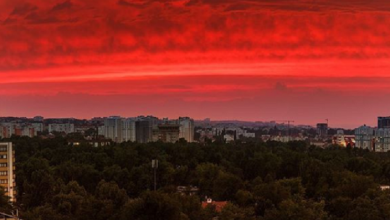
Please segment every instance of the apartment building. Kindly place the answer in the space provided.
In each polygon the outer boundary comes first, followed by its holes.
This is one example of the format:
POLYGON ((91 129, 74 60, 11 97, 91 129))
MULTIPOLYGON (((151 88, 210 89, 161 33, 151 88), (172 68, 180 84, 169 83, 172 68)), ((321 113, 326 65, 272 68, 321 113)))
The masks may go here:
POLYGON ((7 196, 9 196, 11 202, 15 202, 16 195, 15 184, 15 165, 14 167, 15 159, 15 153, 13 149, 12 143, 8 142, 0 142, 0 186, 2 186, 7 196))

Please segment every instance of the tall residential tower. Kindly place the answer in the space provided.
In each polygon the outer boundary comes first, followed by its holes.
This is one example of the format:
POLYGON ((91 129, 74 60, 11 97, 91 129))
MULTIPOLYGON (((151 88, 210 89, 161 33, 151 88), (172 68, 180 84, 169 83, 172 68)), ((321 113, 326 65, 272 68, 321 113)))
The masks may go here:
POLYGON ((15 202, 16 191, 15 188, 15 165, 14 167, 15 159, 15 152, 14 154, 12 143, 8 142, 0 142, 0 186, 4 188, 5 194, 10 197, 10 202, 15 202))
POLYGON ((194 140, 194 135, 195 131, 194 120, 188 117, 181 117, 179 118, 180 132, 180 138, 184 138, 187 142, 193 142, 194 140))

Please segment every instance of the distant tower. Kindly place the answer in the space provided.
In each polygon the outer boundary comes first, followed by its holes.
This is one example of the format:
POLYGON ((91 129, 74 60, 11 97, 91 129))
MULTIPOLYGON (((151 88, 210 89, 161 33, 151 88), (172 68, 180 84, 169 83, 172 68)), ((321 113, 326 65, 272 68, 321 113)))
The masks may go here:
POLYGON ((194 120, 188 117, 181 117, 179 118, 180 130, 180 138, 184 138, 187 142, 193 142, 194 140, 194 135, 195 131, 194 124, 194 120))
POLYGON ((317 126, 317 134, 319 138, 323 139, 327 138, 328 134, 328 124, 326 123, 318 123, 317 126))
POLYGON ((136 121, 135 125, 136 131, 136 141, 139 143, 146 143, 150 141, 150 135, 151 137, 150 128, 150 121, 146 120, 138 120, 140 121, 136 121))
POLYGON ((107 118, 106 118, 104 122, 104 132, 105 132, 104 136, 111 139, 115 142, 121 142, 123 141, 122 136, 122 123, 123 119, 121 117, 117 116, 111 116, 107 118))
POLYGON ((390 116, 388 117, 378 117, 378 128, 390 128, 390 116))
POLYGON ((136 120, 133 118, 122 119, 122 141, 132 141, 132 142, 136 141, 136 120))
POLYGON ((374 150, 373 142, 374 138, 374 129, 368 126, 365 125, 355 129, 355 145, 357 148, 364 149, 374 150))

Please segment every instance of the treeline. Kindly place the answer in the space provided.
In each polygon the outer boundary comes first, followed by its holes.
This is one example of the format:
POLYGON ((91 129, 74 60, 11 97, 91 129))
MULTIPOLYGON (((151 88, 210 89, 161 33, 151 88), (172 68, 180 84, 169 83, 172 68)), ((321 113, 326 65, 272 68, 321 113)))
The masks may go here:
POLYGON ((390 184, 390 155, 373 153, 357 149, 333 147, 326 149, 311 147, 303 142, 291 142, 287 144, 277 142, 257 143, 236 143, 232 144, 216 143, 200 144, 181 142, 175 144, 161 143, 151 143, 147 144, 127 143, 97 148, 85 145, 69 146, 66 138, 59 137, 52 139, 26 138, 16 137, 11 140, 14 144, 16 153, 16 178, 18 195, 17 202, 22 218, 31 220, 38 219, 60 220, 71 219, 115 220, 140 219, 207 220, 217 217, 221 219, 307 220, 326 219, 368 219, 372 220, 390 219, 390 192, 386 190, 382 191, 379 186, 390 184), (218 201, 229 201, 219 213, 214 207, 202 208, 201 203, 206 196, 218 201), (197 195, 182 195, 177 192, 177 186, 196 186, 200 189, 197 195), (151 165, 152 159, 159 159, 159 166, 157 172, 157 191, 153 191, 153 171, 151 165))

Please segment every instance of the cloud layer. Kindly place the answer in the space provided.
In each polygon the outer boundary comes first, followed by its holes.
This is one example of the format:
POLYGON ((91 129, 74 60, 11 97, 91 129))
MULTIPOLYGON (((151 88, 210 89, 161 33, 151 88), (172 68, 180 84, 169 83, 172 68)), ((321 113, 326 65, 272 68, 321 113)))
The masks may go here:
POLYGON ((390 59, 390 3, 386 1, 342 1, 260 1, 217 0, 209 1, 194 0, 148 1, 82 1, 78 0, 56 1, 14 1, 6 0, 1 3, 0 48, 0 70, 27 68, 38 68, 50 66, 114 64, 175 63, 242 61, 277 60, 338 59, 390 59))
POLYGON ((115 114, 112 109, 100 104, 99 100, 109 103, 125 99, 121 113, 128 115, 144 112, 170 116, 185 114, 198 118, 208 116, 225 118, 258 119, 288 117, 296 117, 310 124, 337 108, 339 112, 333 116, 346 125, 350 122, 352 115, 356 118, 359 113, 351 114, 352 109, 361 109, 365 99, 379 105, 374 109, 366 108, 366 116, 372 118, 379 114, 390 114, 390 108, 383 100, 390 92, 390 2, 386 0, 313 0, 151 0, 126 0, 104 1, 80 0, 0 0, 0 102, 4 103, 0 109, 0 115, 33 114, 22 109, 48 115, 73 114, 84 118, 76 108, 85 103, 83 112, 92 107, 101 106, 100 110, 94 110, 96 114, 115 114), (216 111, 222 111, 227 114, 217 114, 216 111), (68 103, 68 108, 59 103, 68 103))

